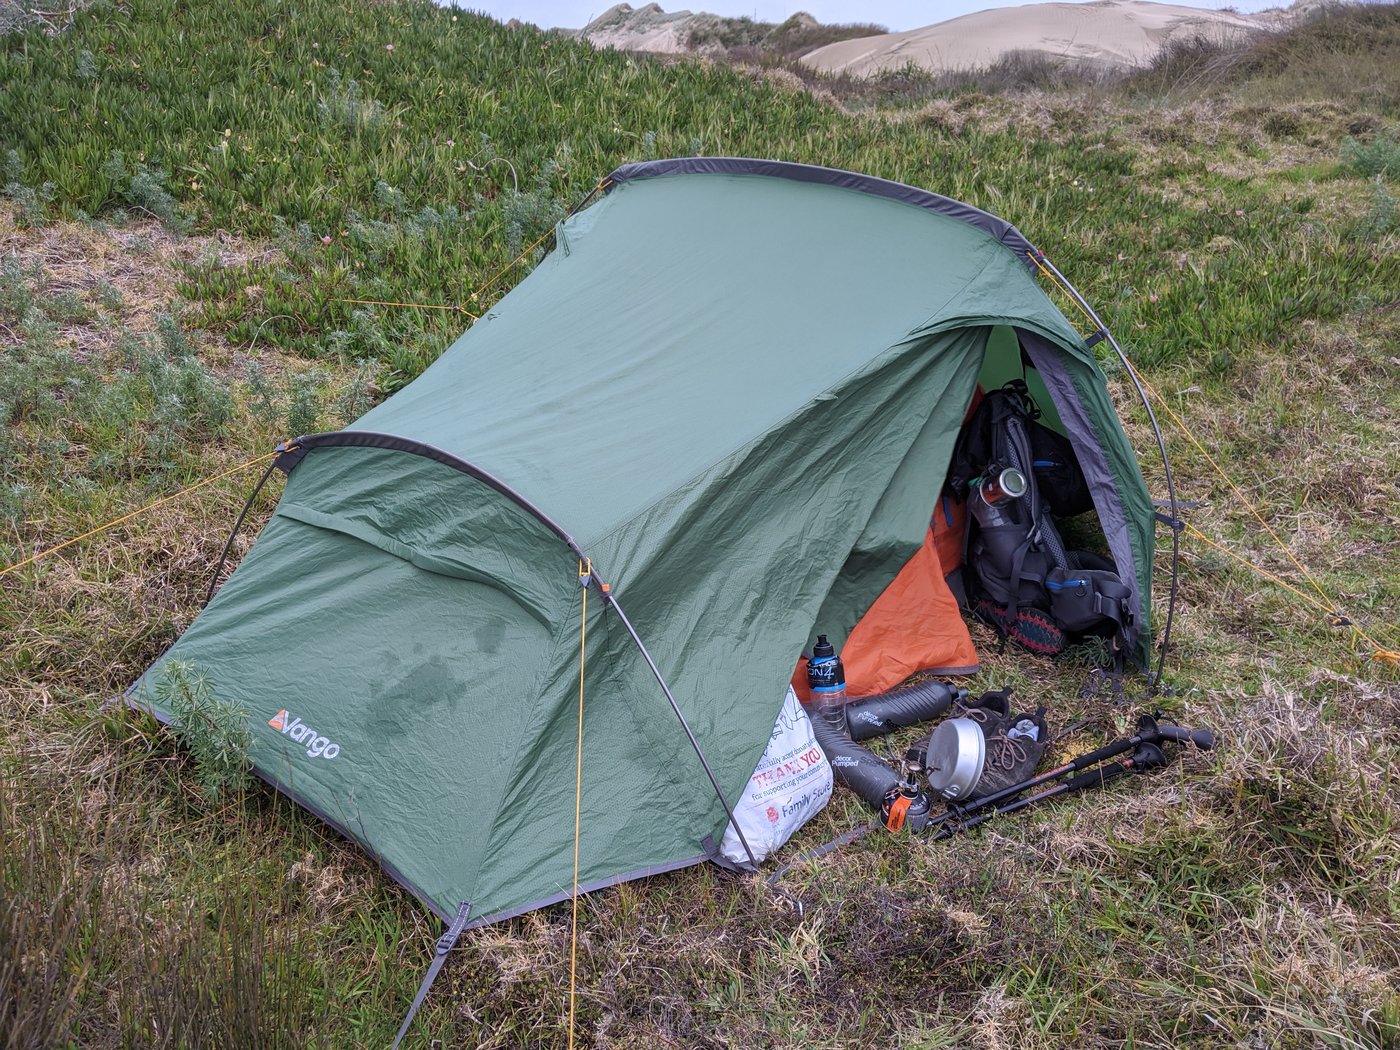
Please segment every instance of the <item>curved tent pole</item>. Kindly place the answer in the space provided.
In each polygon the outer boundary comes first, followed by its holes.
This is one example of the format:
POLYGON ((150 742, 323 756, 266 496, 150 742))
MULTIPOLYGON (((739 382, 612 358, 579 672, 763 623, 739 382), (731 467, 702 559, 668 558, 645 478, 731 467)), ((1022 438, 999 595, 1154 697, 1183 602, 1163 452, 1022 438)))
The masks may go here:
POLYGON ((716 777, 677 702, 654 660, 609 588, 590 571, 591 580, 599 585, 599 589, 604 599, 618 615, 620 621, 633 640, 666 696, 671 707, 693 747, 712 785, 713 789, 725 808, 730 824, 734 829, 753 867, 757 870, 758 862, 740 827, 716 777))
MULTIPOLYGON (((220 576, 238 534, 254 502, 276 467, 281 455, 269 464, 253 488, 237 518, 212 574, 209 587, 203 605, 207 606, 214 596, 220 576)), ((279 454, 286 450, 286 444, 277 446, 279 454)))
POLYGON ((367 431, 339 431, 302 436, 291 442, 272 464, 289 473, 310 449, 318 447, 364 447, 406 452, 436 461, 485 484, 519 506, 558 536, 583 565, 589 566, 586 582, 596 585, 605 603, 613 609, 658 682, 706 774, 753 867, 757 869, 758 861, 710 764, 661 672, 608 585, 591 569, 592 563, 581 547, 567 531, 527 498, 493 475, 449 452, 428 444, 396 435, 367 431))
POLYGON ((1164 437, 1148 396, 1125 352, 1111 331, 1082 295, 1040 249, 1034 249, 1034 259, 1051 273, 1103 334, 1124 366, 1147 411, 1163 464, 1170 508, 1170 525, 1172 536, 1172 571, 1166 618, 1160 648, 1157 670, 1151 681, 1151 692, 1156 693, 1159 688, 1172 628, 1178 591, 1180 556, 1180 518, 1173 477, 1164 437))

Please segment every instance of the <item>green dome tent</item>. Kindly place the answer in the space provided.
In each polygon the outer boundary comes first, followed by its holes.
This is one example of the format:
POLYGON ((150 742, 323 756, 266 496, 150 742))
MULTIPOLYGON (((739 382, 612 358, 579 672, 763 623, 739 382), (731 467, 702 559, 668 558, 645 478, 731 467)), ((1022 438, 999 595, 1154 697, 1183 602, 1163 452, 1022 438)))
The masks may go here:
POLYGON ((1009 224, 956 201, 879 179, 795 164, 695 158, 624 166, 608 179, 606 195, 559 226, 556 249, 415 381, 342 432, 298 438, 278 461, 289 477, 275 514, 235 573, 169 652, 131 689, 130 702, 169 720, 151 689, 168 659, 191 660, 249 714, 256 773, 362 845, 434 914, 488 924, 572 895, 582 579, 588 586, 578 887, 585 891, 711 858, 727 823, 725 798, 738 798, 765 747, 796 659, 818 626, 840 643, 919 548, 973 391, 1026 371, 1083 464, 1108 548, 1131 590, 1135 618, 1124 639, 1140 662, 1150 653, 1149 587, 1154 539, 1154 510, 1090 349, 1035 282, 1034 248, 1009 224))

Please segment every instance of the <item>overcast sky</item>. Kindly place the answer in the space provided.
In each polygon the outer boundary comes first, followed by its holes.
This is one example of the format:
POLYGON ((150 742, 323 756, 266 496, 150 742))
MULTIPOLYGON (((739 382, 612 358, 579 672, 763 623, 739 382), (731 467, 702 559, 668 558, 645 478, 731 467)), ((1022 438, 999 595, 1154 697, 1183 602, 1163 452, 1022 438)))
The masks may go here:
MULTIPOLYGON (((1022 6, 1014 0, 943 0, 939 2, 918 2, 911 0, 725 0, 674 0, 660 4, 665 11, 686 9, 732 16, 747 16, 761 21, 780 22, 797 10, 805 10, 823 23, 874 22, 896 31, 921 27, 971 12, 991 8, 1022 6)), ((501 20, 516 18, 544 27, 580 28, 613 5, 605 0, 457 0, 464 9, 484 11, 501 20)), ((1177 4, 1207 9, 1231 8, 1243 14, 1287 5, 1290 0, 1175 0, 1177 4)), ((634 8, 642 7, 647 0, 630 0, 634 8)), ((453 0, 439 0, 449 5, 453 0)))

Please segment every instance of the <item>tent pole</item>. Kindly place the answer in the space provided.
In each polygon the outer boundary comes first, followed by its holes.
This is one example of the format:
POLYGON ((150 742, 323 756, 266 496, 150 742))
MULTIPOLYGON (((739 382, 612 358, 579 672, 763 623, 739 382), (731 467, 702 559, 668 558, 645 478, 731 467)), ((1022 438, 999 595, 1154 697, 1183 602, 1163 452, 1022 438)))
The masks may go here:
POLYGON ((703 767, 715 793, 724 808, 730 824, 734 829, 752 865, 757 869, 758 862, 713 771, 674 696, 655 662, 611 590, 603 588, 595 574, 593 580, 601 585, 599 589, 604 599, 618 615, 620 621, 636 645, 664 693, 703 767))
POLYGON ((1111 331, 1084 297, 1057 268, 1041 250, 1036 249, 1036 259, 1050 271, 1104 335, 1123 364, 1147 411, 1163 464, 1171 515, 1172 547, 1172 562, 1171 585, 1156 674, 1151 678, 1149 695, 1153 695, 1159 690, 1173 623, 1178 591, 1180 556, 1180 528, 1179 507, 1164 437, 1149 398, 1125 352, 1111 331))
MULTIPOLYGON (((208 591, 203 604, 207 606, 214 596, 221 573, 240 529, 259 494, 277 466, 277 460, 274 458, 253 488, 235 522, 211 577, 208 591)), ((279 446, 279 451, 283 450, 284 446, 279 446)))

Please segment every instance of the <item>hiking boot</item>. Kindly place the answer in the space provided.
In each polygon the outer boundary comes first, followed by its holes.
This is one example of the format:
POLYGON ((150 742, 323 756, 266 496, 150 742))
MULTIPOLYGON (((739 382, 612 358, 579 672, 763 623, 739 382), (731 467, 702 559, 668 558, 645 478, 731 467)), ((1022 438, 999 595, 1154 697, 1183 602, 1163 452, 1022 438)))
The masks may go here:
POLYGON ((1007 606, 997 603, 986 597, 980 597, 972 608, 973 615, 996 631, 1001 638, 1007 638, 1015 620, 1014 615, 1007 606))
POLYGON ((986 735, 991 725, 1010 716, 1010 699, 1013 689, 1007 689, 985 692, 975 700, 965 697, 954 704, 948 714, 949 718, 967 718, 976 722, 986 735))
POLYGON ((1048 742, 1049 730, 1041 709, 1034 713, 1023 713, 991 719, 983 727, 985 742, 985 756, 982 774, 967 796, 967 801, 982 798, 1029 779, 1033 776, 1048 742))
MULTIPOLYGON (((975 700, 965 696, 955 701, 947 711, 946 718, 967 718, 977 723, 985 737, 990 726, 1007 718, 1010 712, 1010 699, 1013 689, 1007 689, 985 692, 975 700)), ((905 755, 905 762, 921 768, 926 765, 928 752, 933 730, 910 746, 905 755)))

